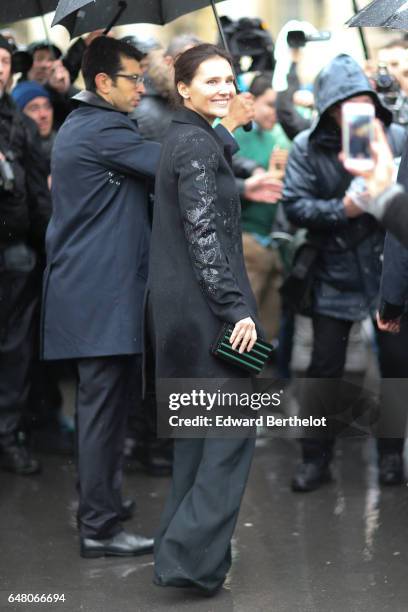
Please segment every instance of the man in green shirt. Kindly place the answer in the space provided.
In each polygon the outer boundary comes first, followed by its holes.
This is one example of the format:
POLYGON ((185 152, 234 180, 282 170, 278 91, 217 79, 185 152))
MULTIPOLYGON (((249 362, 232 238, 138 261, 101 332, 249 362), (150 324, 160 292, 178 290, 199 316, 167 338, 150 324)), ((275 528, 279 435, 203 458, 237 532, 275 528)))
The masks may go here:
MULTIPOLYGON (((242 197, 242 220, 244 256, 248 274, 258 305, 261 319, 269 339, 276 337, 279 325, 280 311, 279 287, 281 282, 282 268, 280 257, 270 238, 277 210, 277 205, 247 200, 242 197)), ((253 129, 249 132, 239 129, 235 131, 234 135, 240 147, 239 155, 256 161, 259 166, 259 172, 270 171, 278 181, 283 179, 287 153, 291 143, 277 122, 275 106, 276 94, 271 85, 271 74, 262 74, 255 77, 251 84, 249 91, 253 94, 255 115, 253 129)))

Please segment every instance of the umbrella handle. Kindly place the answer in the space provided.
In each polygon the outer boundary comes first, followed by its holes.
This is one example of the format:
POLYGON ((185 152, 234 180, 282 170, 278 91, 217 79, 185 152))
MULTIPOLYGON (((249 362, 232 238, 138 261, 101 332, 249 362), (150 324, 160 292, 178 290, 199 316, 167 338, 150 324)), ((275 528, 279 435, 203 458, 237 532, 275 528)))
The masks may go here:
MULTIPOLYGON (((366 60, 370 60, 370 55, 367 44, 364 32, 362 28, 363 27, 358 27, 361 42, 366 60)), ((357 4, 357 0, 352 0, 353 8, 353 9, 356 15, 359 11, 359 9, 357 4)))
POLYGON ((119 0, 118 5, 118 10, 116 14, 112 20, 107 26, 103 32, 103 36, 104 34, 106 36, 115 25, 121 16, 123 12, 127 9, 127 2, 124 0, 119 0))
POLYGON ((47 26, 45 20, 44 16, 44 12, 42 2, 42 0, 36 0, 37 5, 40 12, 40 18, 41 18, 44 31, 45 37, 46 42, 50 50, 52 46, 50 40, 47 26))
MULTIPOLYGON (((214 0, 211 0, 211 5, 217 25, 221 40, 226 51, 231 55, 231 53, 223 29, 218 13, 216 9, 214 0)), ((248 132, 252 130, 252 122, 249 122, 243 126, 242 126, 245 132, 248 132)), ((233 65, 231 65, 232 70, 235 82, 237 83, 237 76, 233 65)), ((237 93, 240 93, 238 87, 236 87, 237 93)))

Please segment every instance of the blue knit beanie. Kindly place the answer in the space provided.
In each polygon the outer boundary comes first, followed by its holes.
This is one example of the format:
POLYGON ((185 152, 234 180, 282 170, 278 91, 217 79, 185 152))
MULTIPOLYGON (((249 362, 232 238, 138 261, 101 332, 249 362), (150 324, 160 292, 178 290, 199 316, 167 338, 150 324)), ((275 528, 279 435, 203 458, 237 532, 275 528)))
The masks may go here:
POLYGON ((11 94, 13 98, 21 110, 23 110, 25 106, 35 98, 38 97, 45 97, 50 100, 50 95, 48 91, 41 85, 35 81, 24 81, 16 85, 16 87, 12 90, 11 94))

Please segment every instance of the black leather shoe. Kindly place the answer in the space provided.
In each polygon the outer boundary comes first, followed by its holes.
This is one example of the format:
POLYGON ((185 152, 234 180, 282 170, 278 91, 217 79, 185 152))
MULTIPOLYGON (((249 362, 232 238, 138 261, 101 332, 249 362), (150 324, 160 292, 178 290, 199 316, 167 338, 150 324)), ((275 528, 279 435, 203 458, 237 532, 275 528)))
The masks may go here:
POLYGON ((80 553, 83 558, 96 558, 106 556, 118 556, 122 557, 135 556, 151 553, 153 552, 154 540, 146 537, 121 531, 121 532, 109 539, 98 540, 87 538, 81 538, 80 543, 80 553))
POLYGON ((395 485, 399 485, 403 483, 404 476, 403 465, 403 459, 401 455, 397 453, 389 453, 381 456, 379 466, 379 479, 381 484, 390 486, 395 485))
MULTIPOLYGON (((119 517, 120 521, 123 522, 131 519, 134 515, 135 510, 136 506, 136 502, 131 499, 127 499, 122 502, 122 506, 121 511, 119 517)), ((76 512, 76 525, 79 529, 79 522, 78 509, 76 512)), ((77 503, 73 509, 77 508, 77 503)))
POLYGON ((329 465, 327 464, 322 464, 311 462, 302 462, 297 466, 291 485, 292 490, 296 492, 309 492, 318 489, 322 484, 331 480, 332 478, 329 465))
POLYGON ((17 440, 16 436, 12 435, 8 437, 2 437, 0 444, 0 465, 2 469, 19 475, 31 475, 38 474, 41 470, 41 465, 38 460, 34 459, 25 445, 17 440))

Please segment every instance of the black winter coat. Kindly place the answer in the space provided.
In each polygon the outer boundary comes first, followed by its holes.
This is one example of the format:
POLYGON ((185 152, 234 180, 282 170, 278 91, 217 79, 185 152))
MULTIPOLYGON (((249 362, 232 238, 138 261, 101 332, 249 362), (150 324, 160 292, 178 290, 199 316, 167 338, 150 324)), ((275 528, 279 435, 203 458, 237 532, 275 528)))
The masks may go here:
POLYGON ((147 300, 156 358, 156 377, 161 378, 204 378, 237 376, 238 371, 210 355, 210 346, 224 322, 236 322, 250 315, 256 322, 256 304, 249 283, 244 264, 240 223, 240 202, 229 160, 231 151, 220 139, 210 125, 195 112, 185 109, 176 113, 164 142, 156 182, 156 196, 151 245, 147 300))
POLYGON ((5 94, 0 100, 0 150, 4 155, 10 152, 10 160, 15 179, 15 185, 13 191, 6 191, 0 186, 0 248, 20 241, 33 243, 36 247, 42 248, 44 238, 47 225, 51 212, 51 201, 46 181, 47 177, 46 163, 41 153, 39 136, 36 128, 32 121, 25 117, 17 107, 10 96, 5 94))
MULTIPOLYGON (((351 219, 346 217, 343 201, 344 196, 353 178, 344 168, 338 158, 341 147, 341 134, 339 129, 326 113, 333 105, 349 97, 368 93, 374 99, 378 116, 388 125, 392 116, 382 105, 357 63, 346 55, 339 55, 318 77, 316 99, 320 118, 312 129, 301 133, 295 140, 289 158, 285 179, 283 202, 288 219, 297 226, 309 229, 309 238, 320 247, 314 277, 314 311, 320 314, 348 320, 362 320, 369 314, 373 315, 377 306, 384 237, 383 232, 374 218, 367 214, 351 219)), ((388 139, 395 157, 400 156, 407 140, 404 128, 393 124, 387 128, 388 139)))

